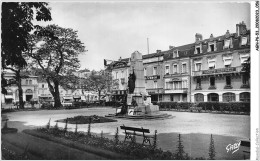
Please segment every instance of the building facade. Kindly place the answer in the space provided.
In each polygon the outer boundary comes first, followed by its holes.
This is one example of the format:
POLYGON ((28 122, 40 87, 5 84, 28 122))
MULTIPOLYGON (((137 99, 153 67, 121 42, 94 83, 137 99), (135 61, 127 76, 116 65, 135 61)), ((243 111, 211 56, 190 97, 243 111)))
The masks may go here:
MULTIPOLYGON (((24 79, 21 80, 22 87, 23 91, 23 101, 39 100, 38 99, 38 87, 37 76, 28 76, 28 78, 24 79)), ((7 89, 7 94, 5 95, 3 94, 1 95, 2 99, 2 103, 9 104, 9 103, 18 102, 19 100, 19 96, 18 87, 15 85, 17 84, 13 84, 5 89, 7 89)), ((4 72, 4 76, 7 81, 10 81, 15 78, 13 77, 15 76, 14 72, 8 71, 2 71, 4 72)))
MULTIPOLYGON (((143 55, 143 57, 145 84, 147 91, 151 96, 153 102, 163 101, 172 102, 213 102, 250 101, 250 80, 249 78, 242 69, 244 64, 250 56, 250 30, 247 30, 246 25, 242 22, 236 25, 236 33, 231 33, 227 30, 225 34, 215 37, 211 34, 208 39, 203 39, 202 34, 195 34, 195 43, 174 47, 170 46, 170 49, 166 51, 157 50, 157 52, 152 54, 143 55)), ((129 59, 124 59, 127 61, 117 61, 112 63, 111 71, 114 83, 113 90, 120 93, 120 90, 127 90, 127 86, 129 71, 129 59)))
POLYGON ((113 100, 118 101, 122 99, 123 99, 123 94, 124 96, 127 92, 128 88, 128 79, 130 68, 130 63, 129 58, 125 58, 127 59, 119 59, 119 60, 112 63, 110 67, 111 67, 112 71, 112 85, 111 92, 113 96, 113 100))
POLYGON ((191 102, 219 102, 246 101, 250 101, 250 82, 248 77, 244 73, 242 69, 244 62, 245 64, 250 55, 250 31, 247 30, 245 25, 243 22, 237 25, 237 32, 230 34, 228 30, 225 35, 215 37, 211 34, 209 39, 202 40, 202 36, 198 35, 195 36, 196 40, 194 47, 194 52, 190 59, 191 63, 192 76, 191 83, 191 102))
POLYGON ((184 102, 190 102, 190 57, 189 59, 192 44, 176 47, 171 47, 171 48, 164 56, 164 61, 163 66, 164 72, 164 97, 163 101, 184 102))
POLYGON ((147 91, 150 96, 151 94, 151 102, 155 102, 162 101, 163 95, 163 72, 162 66, 163 62, 163 57, 164 53, 159 50, 155 53, 144 55, 143 56, 144 73, 145 81, 145 86, 147 91))

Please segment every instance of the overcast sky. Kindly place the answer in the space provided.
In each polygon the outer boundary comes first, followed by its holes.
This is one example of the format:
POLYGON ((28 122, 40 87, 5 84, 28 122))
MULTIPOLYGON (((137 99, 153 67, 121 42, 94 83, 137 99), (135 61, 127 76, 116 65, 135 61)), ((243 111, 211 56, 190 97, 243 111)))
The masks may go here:
MULTIPOLYGON (((147 54, 147 38, 149 38, 149 47, 150 53, 154 53, 157 49, 163 51, 169 49, 169 45, 178 46, 195 42, 195 33, 201 33, 204 38, 209 38, 211 33, 215 36, 223 35, 228 29, 231 33, 236 31, 235 26, 238 22, 244 21, 250 30, 250 7, 249 3, 197 3, 149 2, 70 2, 53 2, 48 4, 51 8, 52 17, 53 21, 47 23, 50 24, 56 24, 62 27, 71 28, 78 31, 79 37, 86 47, 87 52, 80 56, 81 68, 85 68, 99 70, 104 68, 103 63, 103 59, 118 60, 120 56, 124 58, 130 57, 131 53, 137 50, 143 54, 147 54)), ((45 25, 46 23, 41 24, 45 25)))

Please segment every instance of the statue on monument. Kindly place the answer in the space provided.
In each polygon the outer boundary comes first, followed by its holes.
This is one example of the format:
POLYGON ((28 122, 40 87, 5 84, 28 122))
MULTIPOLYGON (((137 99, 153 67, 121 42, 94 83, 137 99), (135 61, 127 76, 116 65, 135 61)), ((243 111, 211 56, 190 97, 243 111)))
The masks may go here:
POLYGON ((129 94, 132 94, 134 91, 135 87, 135 83, 136 77, 134 71, 133 71, 132 75, 130 72, 128 79, 128 84, 129 94))

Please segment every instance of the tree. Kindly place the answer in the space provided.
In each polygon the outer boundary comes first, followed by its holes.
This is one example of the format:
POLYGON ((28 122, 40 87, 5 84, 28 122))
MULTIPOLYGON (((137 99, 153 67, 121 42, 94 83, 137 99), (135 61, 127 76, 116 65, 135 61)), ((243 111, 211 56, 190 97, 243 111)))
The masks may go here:
POLYGON ((182 143, 181 136, 181 134, 179 134, 178 137, 178 143, 176 153, 176 157, 178 160, 182 160, 186 158, 185 157, 184 147, 182 143))
POLYGON ((2 39, 1 47, 2 63, 3 69, 5 66, 12 65, 10 66, 17 65, 23 68, 27 63, 21 53, 25 52, 28 48, 27 40, 30 32, 35 28, 31 21, 34 19, 35 12, 36 14, 36 20, 39 21, 43 20, 46 21, 51 21, 51 15, 50 10, 48 7, 47 9, 48 3, 38 2, 2 2, 2 12, 1 27, 2 31, 1 35, 2 39))
POLYGON ((100 100, 101 92, 107 88, 111 81, 111 80, 108 74, 103 70, 102 70, 98 72, 93 70, 90 75, 86 78, 85 83, 87 85, 87 89, 91 91, 97 91, 99 96, 99 100, 100 100))
POLYGON ((214 160, 215 158, 215 153, 216 155, 214 144, 214 139, 211 133, 210 143, 209 150, 209 158, 210 160, 214 160))
MULTIPOLYGON (((27 64, 25 59, 24 54, 28 49, 28 37, 31 31, 36 27, 32 24, 32 20, 34 20, 34 15, 37 21, 41 21, 42 20, 47 21, 51 20, 51 15, 50 10, 48 7, 47 9, 48 3, 36 2, 2 2, 2 10, 1 27, 2 31, 1 35, 2 39, 1 47, 2 65, 2 69, 8 69, 12 70, 15 74, 15 83, 18 87, 19 95, 19 104, 20 108, 24 107, 22 95, 23 95, 21 84, 21 79, 25 76, 20 73, 27 64)), ((1 85, 1 92, 6 95, 6 87, 10 85, 5 79, 3 73, 1 73, 2 84, 1 85)))
POLYGON ((49 25, 46 27, 41 28, 36 31, 36 34, 32 35, 30 43, 31 48, 29 54, 33 59, 35 63, 42 69, 43 73, 45 79, 48 84, 49 89, 54 98, 54 107, 57 108, 61 107, 60 95, 59 91, 59 87, 62 83, 62 80, 67 77, 72 75, 72 71, 76 71, 80 66, 79 62, 78 55, 85 51, 85 47, 81 41, 78 38, 77 32, 70 28, 63 28, 56 25, 49 25), (55 35, 50 35, 45 33, 52 33, 55 35))

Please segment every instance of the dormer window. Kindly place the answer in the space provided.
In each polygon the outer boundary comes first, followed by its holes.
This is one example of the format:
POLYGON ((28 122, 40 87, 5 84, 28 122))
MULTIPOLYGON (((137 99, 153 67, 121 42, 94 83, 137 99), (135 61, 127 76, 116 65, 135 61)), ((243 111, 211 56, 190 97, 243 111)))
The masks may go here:
POLYGON ((196 47, 196 54, 200 54, 201 52, 200 47, 196 47))
POLYGON ((174 50, 173 53, 173 58, 179 57, 178 50, 174 50))
POLYGON ((226 39, 224 42, 224 49, 229 49, 231 45, 231 39, 226 39))
POLYGON ((248 44, 247 43, 247 37, 241 37, 241 46, 248 44))
POLYGON ((207 52, 211 52, 216 51, 216 40, 214 38, 212 33, 210 36, 210 39, 208 43, 208 48, 207 52))

